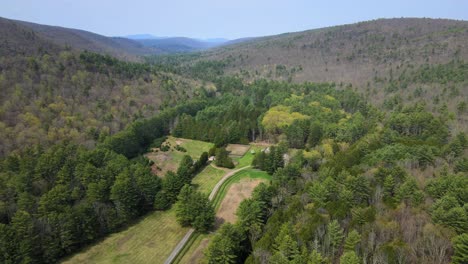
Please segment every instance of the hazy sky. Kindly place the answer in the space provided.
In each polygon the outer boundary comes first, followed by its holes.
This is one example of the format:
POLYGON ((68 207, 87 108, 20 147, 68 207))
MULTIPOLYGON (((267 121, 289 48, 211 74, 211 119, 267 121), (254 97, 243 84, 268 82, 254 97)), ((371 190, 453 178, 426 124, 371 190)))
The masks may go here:
POLYGON ((159 36, 183 36, 203 38, 223 37, 232 39, 242 37, 268 35, 310 29, 356 22, 379 18, 412 17, 449 18, 468 21, 468 0, 385 0, 350 0, 346 1, 328 0, 317 1, 313 0, 233 0, 229 1, 215 0, 100 0, 0 0, 0 16, 8 18, 53 25, 82 29, 109 36, 147 33, 159 36))

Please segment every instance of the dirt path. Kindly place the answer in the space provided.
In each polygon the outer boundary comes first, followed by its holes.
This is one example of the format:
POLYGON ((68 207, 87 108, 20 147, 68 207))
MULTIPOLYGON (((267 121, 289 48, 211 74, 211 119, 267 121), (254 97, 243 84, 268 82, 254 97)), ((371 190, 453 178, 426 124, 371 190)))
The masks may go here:
MULTIPOLYGON (((195 231, 192 227, 177 245, 171 253, 164 263, 165 264, 171 264, 190 238, 194 232, 195 231)), ((245 167, 235 170, 227 172, 215 186, 211 192, 208 199, 212 200, 215 196, 224 182, 230 177, 237 173, 238 172, 248 168, 252 166, 245 166, 245 167)))

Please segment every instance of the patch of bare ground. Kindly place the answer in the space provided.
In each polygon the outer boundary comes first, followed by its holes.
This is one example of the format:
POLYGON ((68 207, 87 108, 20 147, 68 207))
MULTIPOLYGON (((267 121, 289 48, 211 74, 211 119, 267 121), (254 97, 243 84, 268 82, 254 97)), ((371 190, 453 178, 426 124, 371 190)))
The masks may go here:
POLYGON ((257 141, 255 142, 250 143, 251 145, 256 146, 260 146, 267 147, 272 145, 273 144, 267 141, 257 141))
POLYGON ((169 152, 165 152, 160 151, 156 152, 149 153, 145 155, 146 157, 154 162, 155 163, 151 166, 152 172, 160 177, 164 177, 168 171, 176 171, 178 167, 177 163, 173 162, 173 158, 169 152))
POLYGON ((263 181, 265 180, 260 179, 247 179, 242 179, 237 183, 232 184, 229 189, 221 204, 217 213, 217 221, 216 226, 217 226, 225 222, 234 223, 238 217, 234 214, 242 201, 250 197, 255 187, 263 181))
POLYGON ((241 157, 242 156, 250 149, 250 145, 234 144, 229 144, 226 148, 226 150, 230 152, 230 155, 237 156, 241 157))

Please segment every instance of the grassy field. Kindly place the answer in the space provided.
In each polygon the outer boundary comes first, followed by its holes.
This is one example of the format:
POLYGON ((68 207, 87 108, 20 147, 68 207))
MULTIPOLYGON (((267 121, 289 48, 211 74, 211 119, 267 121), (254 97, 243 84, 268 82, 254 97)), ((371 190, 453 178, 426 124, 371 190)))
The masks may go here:
POLYGON ((253 159, 255 155, 251 152, 254 151, 254 153, 257 153, 263 149, 261 146, 251 146, 249 150, 241 157, 237 159, 235 157, 234 159, 237 163, 236 168, 240 168, 251 165, 253 159))
POLYGON ((62 263, 163 263, 173 249, 189 229, 181 227, 176 221, 175 216, 175 210, 172 209, 164 212, 154 212, 144 218, 139 222, 125 230, 111 235, 97 244, 75 255, 62 263))
POLYGON ((223 176, 226 172, 226 171, 219 169, 215 168, 209 165, 204 169, 192 179, 192 185, 196 187, 198 191, 202 192, 208 195, 209 195, 211 191, 216 184, 223 176))
POLYGON ((185 155, 190 155, 196 161, 204 151, 208 152, 211 147, 214 145, 211 143, 200 141, 187 139, 177 138, 169 136, 167 140, 163 143, 171 146, 169 151, 164 152, 159 150, 148 153, 145 156, 156 163, 154 166, 153 171, 160 176, 164 176, 167 171, 176 171, 180 162, 185 155), (179 145, 187 150, 187 152, 178 151, 174 148, 179 145), (157 165, 161 169, 155 169, 157 165))
POLYGON ((207 245, 214 235, 214 233, 210 233, 206 234, 195 233, 178 256, 174 261, 173 264, 180 263, 188 264, 195 263, 200 263, 197 260, 203 259, 204 255, 204 251, 207 245))

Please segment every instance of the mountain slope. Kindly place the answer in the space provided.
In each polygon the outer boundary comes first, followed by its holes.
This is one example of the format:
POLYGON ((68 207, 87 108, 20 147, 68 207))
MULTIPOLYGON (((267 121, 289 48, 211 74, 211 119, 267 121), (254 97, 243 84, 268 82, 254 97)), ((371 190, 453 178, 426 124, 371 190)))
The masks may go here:
MULTIPOLYGON (((228 74, 235 74, 249 81, 261 78, 266 78, 296 82, 310 81, 315 82, 334 82, 343 87, 347 86, 356 89, 377 105, 391 109, 399 105, 399 102, 412 102, 424 100, 432 111, 436 112, 447 103, 449 111, 456 113, 459 105, 463 105, 468 95, 467 83, 468 77, 468 22, 455 20, 404 18, 402 19, 383 19, 353 24, 253 39, 243 43, 222 47, 203 53, 199 60, 223 61, 227 64, 223 71, 228 74)), ((458 116, 466 124, 464 112, 458 116)))
POLYGON ((85 50, 107 54, 123 59, 136 59, 136 56, 141 55, 147 55, 154 52, 135 41, 125 38, 111 37, 107 37, 86 31, 61 27, 43 25, 21 21, 15 21, 18 23, 33 30, 38 34, 51 41, 62 46, 70 46, 79 50, 85 50))
POLYGON ((34 30, 12 20, 0 18, 0 34, 2 37, 0 43, 0 56, 23 55, 32 55, 40 53, 44 51, 54 52, 58 51, 63 48, 51 42, 45 38, 41 34, 37 34, 34 30))
POLYGON ((298 81, 314 80, 321 81, 366 82, 373 73, 373 69, 368 66, 378 67, 383 65, 386 69, 390 63, 410 63, 414 64, 431 63, 445 63, 455 58, 468 58, 467 40, 468 36, 468 22, 462 21, 426 19, 382 19, 372 21, 294 33, 288 33, 275 36, 259 38, 236 45, 223 47, 206 53, 206 58, 213 59, 221 59, 232 57, 236 62, 232 65, 236 67, 246 66, 257 70, 263 68, 267 65, 284 65, 288 67, 301 66, 303 70, 293 78, 298 81))

